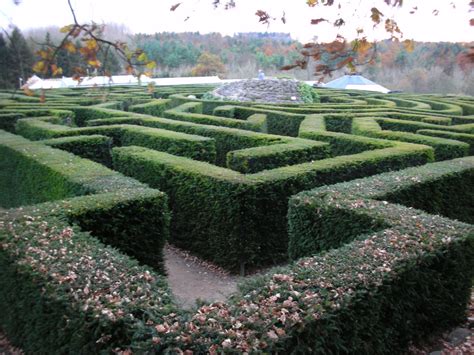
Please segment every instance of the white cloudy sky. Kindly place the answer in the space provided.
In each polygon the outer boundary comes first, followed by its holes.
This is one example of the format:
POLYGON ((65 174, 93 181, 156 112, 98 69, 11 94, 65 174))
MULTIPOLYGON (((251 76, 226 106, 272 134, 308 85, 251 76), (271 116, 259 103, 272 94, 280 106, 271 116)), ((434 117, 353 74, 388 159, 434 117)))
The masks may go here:
MULTIPOLYGON (((101 23, 111 22, 124 24, 133 32, 151 33, 166 31, 185 32, 183 31, 218 32, 225 34, 254 31, 289 32, 293 37, 302 41, 308 41, 317 36, 319 41, 332 40, 336 34, 335 29, 328 24, 310 25, 310 20, 314 18, 338 19, 338 6, 309 8, 304 0, 235 0, 238 6, 232 10, 214 9, 210 0, 72 0, 79 22, 93 21, 101 23), (269 27, 258 23, 255 13, 258 9, 267 10, 276 20, 269 27), (174 12, 170 12, 170 6, 181 1, 182 5, 174 12), (285 26, 279 19, 285 11, 287 22, 285 26)), ((369 18, 371 9, 374 5, 387 16, 394 16, 404 33, 404 38, 426 41, 474 41, 474 26, 469 26, 469 19, 474 17, 474 12, 469 12, 469 0, 405 0, 402 10, 387 7, 382 0, 340 0, 342 7, 339 15, 348 22, 340 31, 342 35, 352 37, 357 27, 364 27, 370 36, 380 39, 387 36, 383 30, 373 31, 369 18), (415 6, 419 7, 415 15, 410 15, 409 11, 415 6), (435 17, 432 10, 439 10, 439 14, 435 17)), ((0 26, 6 28, 13 23, 22 29, 55 25, 62 26, 73 22, 66 0, 22 0, 19 6, 14 5, 12 0, 0 0, 0 26)))

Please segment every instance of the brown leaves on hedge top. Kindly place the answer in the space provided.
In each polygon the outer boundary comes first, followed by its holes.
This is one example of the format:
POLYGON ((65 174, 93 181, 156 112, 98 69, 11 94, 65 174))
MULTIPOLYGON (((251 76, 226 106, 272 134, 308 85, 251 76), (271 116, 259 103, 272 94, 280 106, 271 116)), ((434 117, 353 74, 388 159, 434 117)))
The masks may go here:
MULTIPOLYGON (((212 334, 216 338, 210 349, 210 353, 218 353, 224 350, 234 349, 241 352, 264 351, 271 352, 277 342, 284 339, 307 320, 319 320, 326 314, 345 306, 357 295, 356 290, 379 287, 399 262, 430 252, 442 244, 451 243, 455 238, 441 238, 441 232, 436 238, 426 230, 420 230, 410 235, 405 234, 393 229, 388 229, 362 240, 354 242, 352 248, 339 252, 333 251, 321 256, 300 259, 293 267, 286 268, 283 272, 267 276, 262 286, 244 295, 234 306, 218 303, 201 307, 186 325, 187 332, 181 337, 192 336, 195 343, 206 344, 206 334, 212 334), (422 237, 428 232, 430 238, 422 237)), ((344 202, 338 199, 334 201, 340 208, 342 203, 349 209, 378 209, 383 202, 379 201, 350 201, 344 202)), ((411 224, 414 216, 398 216, 411 224)))
POLYGON ((31 214, 10 218, 7 213, 4 223, 0 223, 0 248, 6 252, 16 254, 17 264, 26 265, 34 269, 52 285, 62 285, 66 290, 71 303, 77 305, 84 311, 91 311, 99 317, 114 321, 123 318, 133 319, 133 315, 128 312, 136 307, 150 308, 165 307, 159 300, 168 298, 167 291, 156 286, 157 276, 138 266, 131 266, 125 261, 120 259, 114 251, 94 244, 92 240, 90 245, 76 236, 76 232, 72 228, 46 220, 40 215, 31 214))

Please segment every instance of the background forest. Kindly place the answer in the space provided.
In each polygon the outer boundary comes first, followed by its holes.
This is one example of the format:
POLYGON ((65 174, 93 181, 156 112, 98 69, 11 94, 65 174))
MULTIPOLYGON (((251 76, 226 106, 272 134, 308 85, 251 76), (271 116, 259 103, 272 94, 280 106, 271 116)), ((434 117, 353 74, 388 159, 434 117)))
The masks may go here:
MULTIPOLYGON (((303 44, 291 38, 290 34, 278 33, 239 33, 231 37, 219 34, 177 33, 133 34, 123 25, 108 24, 105 28, 104 37, 114 41, 124 41, 132 47, 142 48, 150 59, 156 61, 157 67, 154 71, 154 77, 165 77, 218 75, 222 78, 245 78, 254 77, 260 68, 268 76, 288 76, 303 80, 316 80, 311 63, 306 70, 294 69, 290 71, 280 71, 281 67, 295 62, 299 58, 303 44)), ((474 95, 474 64, 468 61, 465 56, 470 46, 466 44, 442 42, 434 43, 415 42, 414 49, 408 48, 401 43, 386 40, 377 43, 377 58, 375 64, 357 68, 366 77, 392 90, 420 93, 445 93, 474 95)), ((24 80, 32 75, 32 65, 38 59, 35 53, 49 44, 58 44, 62 35, 56 27, 33 29, 23 33, 16 28, 6 35, 0 34, 0 88, 18 87, 20 78, 24 80)), ((58 65, 62 67, 64 76, 73 76, 74 67, 81 62, 80 54, 60 50, 58 57, 58 65)), ((124 66, 113 52, 99 54, 103 70, 112 74, 125 74, 124 66)), ((333 78, 345 73, 341 71, 333 73, 333 78)), ((328 76, 324 81, 332 80, 328 76)))

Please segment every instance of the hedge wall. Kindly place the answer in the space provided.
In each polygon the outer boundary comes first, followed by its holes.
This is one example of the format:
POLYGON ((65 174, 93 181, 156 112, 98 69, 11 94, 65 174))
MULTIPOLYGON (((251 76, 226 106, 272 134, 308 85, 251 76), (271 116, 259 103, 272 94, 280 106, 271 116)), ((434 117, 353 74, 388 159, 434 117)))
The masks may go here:
POLYGON ((297 137, 299 125, 305 117, 304 115, 284 112, 280 111, 275 111, 275 109, 267 109, 252 107, 246 107, 231 105, 223 105, 225 106, 218 107, 214 109, 214 114, 226 117, 233 117, 241 120, 245 120, 252 115, 257 114, 262 114, 266 115, 266 132, 273 134, 297 137))
POLYGON ((41 144, 35 144, 24 139, 4 131, 0 131, 0 205, 5 208, 15 207, 80 195, 92 192, 90 186, 86 186, 80 182, 85 176, 79 174, 78 179, 69 179, 63 173, 76 168, 73 164, 80 160, 70 154, 65 156, 74 157, 71 163, 64 159, 55 160, 55 156, 64 157, 66 153, 58 150, 54 150, 41 144))
POLYGON ((462 133, 453 132, 447 131, 435 130, 425 129, 421 129, 417 131, 418 134, 444 138, 451 139, 464 142, 469 144, 469 155, 474 155, 474 134, 462 133))
POLYGON ((154 128, 122 125, 122 134, 120 138, 120 145, 125 146, 134 145, 141 146, 156 150, 165 151, 169 153, 188 157, 193 159, 211 162, 215 162, 216 158, 216 145, 215 140, 211 138, 154 128))
MULTIPOLYGON (((139 265, 136 261, 103 244, 88 234, 66 224, 61 217, 50 216, 49 211, 63 211, 71 205, 56 202, 10 211, 2 215, 0 226, 0 304, 2 311, 0 326, 13 344, 20 345, 25 353, 45 354, 50 353, 110 353, 120 347, 126 348, 132 343, 149 337, 154 326, 168 322, 172 325, 178 313, 172 301, 165 278, 139 265)), ((91 204, 97 201, 96 197, 84 197, 82 204, 91 204)), ((163 344, 161 348, 165 349, 170 344, 163 344)), ((159 352, 160 346, 154 345, 159 352)))
MULTIPOLYGON (((14 221, 9 228, 0 223, 0 261, 3 271, 0 275, 0 303, 5 309, 0 323, 14 343, 21 344, 26 352, 105 352, 130 350, 137 353, 148 352, 192 351, 196 353, 217 352, 387 353, 404 352, 411 343, 422 340, 433 332, 446 330, 463 319, 466 303, 469 298, 474 256, 474 238, 472 227, 402 207, 372 200, 368 204, 341 203, 351 213, 388 209, 389 222, 397 227, 363 237, 348 245, 311 258, 305 258, 287 267, 272 270, 265 276, 249 281, 242 288, 242 293, 229 303, 205 304, 197 310, 183 315, 174 307, 163 279, 77 230, 72 230, 59 220, 44 219, 38 209, 21 214, 13 213, 3 220, 14 221), (104 290, 114 290, 114 297, 108 297, 104 290), (56 256, 43 257, 45 249, 56 256), (31 235, 35 238, 23 239, 19 235, 31 235)), ((303 198, 299 206, 312 203, 303 198)), ((52 209, 62 210, 61 204, 52 209)))
POLYGON ((415 143, 428 145, 433 147, 435 151, 435 158, 437 161, 451 159, 468 155, 469 145, 463 142, 444 138, 432 137, 405 132, 386 130, 382 130, 378 123, 381 119, 366 117, 357 117, 353 119, 352 128, 352 133, 371 137, 415 143))
POLYGON ((118 247, 136 257, 141 261, 162 270, 162 248, 168 235, 168 213, 166 197, 163 193, 149 189, 144 185, 94 162, 80 158, 72 154, 43 145, 0 130, 0 189, 0 205, 6 208, 29 205, 36 203, 63 199, 84 195, 99 194, 93 199, 89 198, 87 204, 73 203, 64 213, 74 222, 104 241, 118 247), (106 194, 117 191, 118 198, 106 194), (137 221, 132 225, 129 221, 137 221))
MULTIPOLYGON (((40 119, 23 119, 18 122, 16 131, 21 135, 30 139, 38 140, 48 138, 84 135, 88 134, 97 135, 105 135, 111 137, 114 146, 129 145, 136 145, 164 151, 174 154, 211 162, 216 161, 216 144, 214 140, 210 138, 189 134, 154 128, 147 128, 134 125, 119 124, 103 126, 96 126, 73 128, 61 125, 57 125, 43 121, 48 118, 42 118, 40 119)), ((134 122, 124 118, 117 118, 118 122, 134 122)), ((83 150, 79 146, 77 150, 83 150)))
POLYGON ((202 104, 195 102, 189 102, 164 112, 163 116, 170 119, 207 125, 211 125, 241 129, 246 130, 258 131, 260 127, 254 123, 248 121, 202 114, 202 104))
POLYGON ((227 154, 227 167, 245 174, 248 173, 253 173, 264 170, 271 169, 278 167, 302 163, 327 158, 329 158, 330 154, 329 144, 320 142, 316 142, 300 139, 295 139, 284 144, 277 144, 237 150, 232 151, 227 154))
POLYGON ((129 111, 134 112, 152 115, 153 116, 162 117, 164 112, 170 107, 170 100, 164 99, 156 99, 149 102, 137 105, 133 105, 129 107, 129 111))
POLYGON ((290 200, 289 223, 290 227, 290 255, 295 258, 312 254, 323 250, 337 247, 341 244, 339 232, 347 235, 343 242, 362 234, 360 227, 365 228, 365 232, 370 233, 383 229, 390 224, 386 212, 378 211, 369 213, 362 207, 366 205, 366 199, 372 199, 382 201, 381 206, 386 205, 387 201, 423 209, 428 212, 442 214, 449 217, 458 216, 458 218, 467 222, 472 222, 473 200, 474 187, 468 182, 472 180, 474 172, 474 157, 467 157, 444 162, 428 164, 424 166, 408 169, 398 172, 392 172, 319 189, 299 194, 290 200), (352 209, 339 208, 337 203, 331 202, 337 198, 327 197, 331 204, 326 202, 327 190, 338 196, 337 200, 341 198, 362 206, 353 213, 352 209), (298 204, 300 200, 311 201, 299 208, 298 204), (318 215, 313 214, 315 209, 319 209, 318 215))
MULTIPOLYGON (((343 242, 356 240, 351 244, 315 257, 298 261, 286 278, 287 284, 277 288, 282 300, 287 299, 296 285, 299 299, 301 290, 317 299, 316 303, 324 309, 325 299, 336 305, 328 314, 321 314, 318 307, 307 307, 308 311, 316 313, 308 319, 301 331, 290 330, 275 350, 291 349, 295 351, 327 352, 400 353, 412 342, 423 340, 429 333, 445 331, 465 318, 465 307, 470 297, 474 260, 474 227, 412 209, 385 201, 388 197, 397 203, 405 203, 404 199, 422 201, 438 187, 446 207, 451 206, 457 201, 450 193, 456 193, 464 207, 472 210, 472 199, 463 199, 459 190, 444 189, 445 183, 465 184, 474 172, 474 159, 469 157, 381 175, 317 189, 294 196, 290 201, 289 215, 290 253, 292 257, 312 254, 339 246, 343 242), (340 223, 345 226, 344 240, 339 239, 340 223), (299 286, 301 282, 308 284, 311 290, 299 286)), ((251 299, 258 299, 260 292, 251 293, 251 299)))
POLYGON ((85 136, 77 136, 57 138, 42 141, 43 144, 70 152, 83 158, 88 159, 105 165, 109 167, 111 166, 111 157, 112 139, 102 135, 89 135, 85 136))
POLYGON ((21 118, 25 118, 25 115, 21 113, 0 113, 0 129, 7 131, 13 132, 15 128, 16 121, 21 118))
MULTIPOLYGON (((292 138, 265 134, 256 132, 236 129, 232 128, 198 124, 194 123, 163 118, 137 117, 132 119, 123 118, 100 120, 93 121, 93 124, 101 125, 102 123, 106 124, 121 123, 130 123, 139 124, 148 127, 153 127, 195 135, 212 138, 215 140, 217 156, 216 160, 216 164, 220 166, 225 166, 227 158, 227 154, 231 151, 235 150, 281 143, 290 142, 292 138)), ((262 117, 254 116, 248 119, 250 119, 257 124, 261 125, 262 117)))
POLYGON ((35 139, 49 139, 39 144, 0 131, 0 198, 15 207, 22 203, 22 189, 35 197, 25 203, 49 202, 0 213, 0 286, 1 328, 28 353, 190 353, 404 353, 412 342, 416 343, 433 332, 443 331, 462 321, 474 271, 474 226, 415 210, 419 208, 473 223, 472 157, 332 186, 328 184, 421 164, 437 159, 464 154, 474 126, 471 116, 454 116, 471 112, 467 98, 431 105, 438 97, 397 95, 409 108, 395 108, 390 95, 380 97, 354 91, 318 90, 323 100, 334 104, 291 106, 249 105, 194 99, 172 93, 204 93, 204 88, 188 86, 177 88, 156 88, 153 95, 140 88, 111 88, 109 98, 115 101, 86 108, 98 98, 82 98, 80 89, 55 92, 46 104, 24 97, 25 103, 4 102, 4 113, 34 118, 18 120, 18 132, 35 139), (114 148, 115 165, 123 171, 167 192, 174 215, 172 240, 179 245, 232 270, 243 271, 265 265, 284 262, 290 256, 303 258, 247 282, 227 303, 205 304, 192 311, 176 310, 164 278, 97 240, 114 246, 163 273, 161 250, 168 234, 169 220, 166 195, 91 162, 49 147, 45 143, 85 155, 112 138, 115 145, 143 145, 166 152, 136 147, 114 148), (384 124, 410 132, 392 132, 387 140, 352 134, 365 119, 369 130, 381 132, 384 124), (159 115, 165 103, 174 120, 118 110, 130 110, 159 115), (255 130, 299 137, 285 137, 224 127, 235 123, 255 130), (177 156, 179 152, 194 159, 216 161, 221 167, 177 156), (401 140, 426 143, 432 146, 405 143, 401 140), (169 101, 150 98, 170 95, 169 101), (238 172, 223 168, 227 163, 238 172), (320 186, 317 190, 290 196, 320 186), (194 119, 208 124, 191 123, 194 119))
POLYGON ((426 163, 432 154, 429 147, 399 144, 393 147, 273 169, 260 172, 255 174, 243 175, 230 170, 148 149, 135 147, 113 148, 114 169, 168 193, 173 214, 171 229, 172 242, 232 270, 239 270, 245 265, 250 267, 272 263, 286 259, 287 247, 286 214, 288 198, 295 193, 313 187, 409 166, 426 163), (202 201, 213 201, 212 205, 202 201))
POLYGON ((80 127, 86 125, 87 121, 101 118, 120 117, 127 116, 127 113, 121 111, 98 107, 79 107, 77 106, 72 109, 75 115, 74 120, 74 124, 80 127))
POLYGON ((394 145, 390 141, 343 133, 328 131, 326 125, 326 115, 318 114, 307 115, 305 120, 301 123, 299 131, 299 137, 303 138, 316 140, 330 143, 331 153, 334 156, 360 153, 367 150, 381 149, 393 146, 394 145))

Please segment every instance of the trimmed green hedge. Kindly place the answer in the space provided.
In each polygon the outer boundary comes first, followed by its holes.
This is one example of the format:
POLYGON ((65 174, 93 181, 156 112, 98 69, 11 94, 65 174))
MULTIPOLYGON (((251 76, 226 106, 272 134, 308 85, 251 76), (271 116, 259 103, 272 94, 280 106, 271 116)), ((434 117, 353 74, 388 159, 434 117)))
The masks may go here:
MULTIPOLYGON (((18 122, 16 132, 30 139, 39 140, 47 138, 59 137, 76 136, 89 134, 96 135, 105 135, 111 137, 115 146, 130 145, 136 145, 164 151, 174 154, 185 156, 199 160, 214 162, 216 159, 216 142, 211 138, 156 128, 142 127, 134 125, 118 124, 113 125, 72 128, 60 125, 56 125, 45 121, 46 117, 39 119, 23 119, 18 122)), ((131 120, 118 118, 118 122, 134 122, 135 118, 131 120)), ((82 150, 79 146, 77 149, 82 150)))
POLYGON ((464 142, 469 144, 469 155, 474 155, 474 134, 460 133, 448 131, 435 130, 425 129, 421 129, 417 131, 418 134, 444 138, 451 139, 464 142))
POLYGON ((0 113, 0 129, 7 131, 13 132, 14 131, 17 120, 25 117, 25 115, 21 113, 0 113))
POLYGON ((431 110, 445 114, 450 115, 462 116, 463 114, 463 109, 459 106, 455 104, 446 102, 438 101, 428 98, 416 97, 416 101, 424 103, 429 105, 431 110))
POLYGON ((473 200, 474 188, 469 182, 473 179, 474 169, 474 157, 468 157, 448 161, 429 164, 396 172, 392 172, 319 189, 299 194, 290 200, 289 224, 290 232, 290 243, 289 252, 293 259, 325 250, 338 247, 342 243, 349 241, 364 233, 372 233, 387 228, 389 220, 385 212, 376 211, 368 213, 365 207, 367 198, 383 201, 382 206, 388 202, 398 203, 411 207, 422 209, 429 213, 442 214, 448 217, 458 216, 458 218, 471 224, 474 207, 473 200), (337 200, 346 198, 359 207, 354 213, 346 208, 339 208, 338 202, 332 203, 335 199, 327 198, 331 203, 326 202, 327 190, 338 196, 337 200), (298 205, 301 200, 306 201, 299 209, 298 205), (318 214, 314 214, 315 209, 319 210, 318 214), (315 196, 308 199, 307 196, 315 196))
MULTIPOLYGON (((61 214, 73 205, 77 208, 81 204, 92 213, 90 206, 103 201, 99 196, 79 198, 83 200, 77 206, 73 199, 66 202, 47 203, 2 214, 0 221, 0 305, 2 311, 0 326, 13 344, 20 345, 25 353, 43 354, 48 353, 110 353, 117 349, 159 334, 153 327, 166 322, 173 324, 179 313, 174 305, 165 278, 139 265, 134 260, 103 244, 93 237, 65 223, 61 214), (57 211, 58 216, 51 215, 49 211, 57 211)), ((103 211, 114 212, 130 207, 127 203, 113 207, 113 199, 108 199, 111 207, 103 211)), ((155 344, 157 352, 170 346, 165 343, 160 346, 155 344)), ((87 215, 83 215, 81 220, 87 220, 87 215)))
POLYGON ((170 100, 164 99, 156 99, 149 102, 141 104, 135 105, 129 107, 129 111, 134 112, 140 113, 147 114, 158 117, 162 117, 164 112, 170 107, 170 100))
POLYGON ((29 105, 24 107, 26 109, 18 110, 11 110, 7 108, 2 110, 2 114, 20 114, 26 117, 41 117, 46 116, 55 117, 63 119, 72 119, 74 116, 74 112, 69 109, 47 108, 33 108, 29 105))
POLYGON ((85 136, 77 136, 57 138, 42 141, 43 144, 70 152, 83 158, 92 160, 110 167, 111 165, 111 157, 112 139, 108 137, 100 135, 89 135, 85 136))
MULTIPOLYGON (((453 215, 464 208, 464 216, 472 215, 472 185, 465 182, 472 181, 474 170, 474 159, 470 157, 417 167, 317 189, 294 196, 290 201, 289 215, 290 255, 295 258, 338 247, 343 243, 356 240, 348 245, 308 259, 299 260, 291 270, 288 284, 298 285, 296 291, 300 291, 300 282, 308 282, 319 305, 324 309, 324 300, 339 304, 326 315, 319 313, 321 308, 307 307, 321 315, 307 320, 302 332, 290 331, 289 340, 282 339, 278 350, 293 349, 330 352, 401 353, 412 342, 423 340, 429 334, 446 330, 462 321, 465 316, 465 306, 469 300, 474 267, 474 227, 392 203, 407 203, 414 207, 426 207, 438 214, 440 204, 444 205, 444 211, 453 215), (459 186, 468 187, 470 198, 464 198, 459 186), (433 193, 434 205, 427 203, 433 193), (318 279, 325 284, 318 289, 318 279), (451 214, 449 205, 455 210, 451 214), (330 343, 321 340, 331 339, 330 343), (326 290, 329 283, 331 291, 326 290)), ((285 300, 287 285, 278 288, 281 298, 285 300)), ((260 292, 251 293, 251 299, 258 299, 260 292)))
POLYGON ((268 108, 264 109, 262 108, 246 107, 231 105, 224 105, 214 109, 214 114, 225 117, 233 117, 240 120, 246 120, 251 116, 255 114, 262 114, 266 115, 266 132, 273 134, 297 137, 299 126, 305 117, 303 114, 297 114, 278 111, 268 108))
POLYGON ((99 107, 81 107, 78 106, 71 108, 74 113, 74 124, 80 127, 85 126, 89 120, 99 119, 101 118, 120 117, 127 116, 126 112, 99 107))
MULTIPOLYGON (((341 248, 314 257, 302 259, 288 267, 271 270, 267 275, 247 282, 232 302, 201 306, 197 311, 182 315, 173 305, 164 280, 77 230, 72 230, 61 221, 41 217, 44 209, 14 213, 3 220, 14 222, 10 228, 0 223, 0 238, 3 247, 0 253, 0 263, 3 271, 0 275, 0 304, 6 306, 0 323, 14 343, 21 344, 26 352, 61 351, 94 353, 129 349, 136 352, 192 351, 196 353, 214 352, 278 352, 345 353, 349 352, 380 353, 404 352, 410 343, 422 340, 433 332, 443 331, 463 320, 466 302, 469 298, 474 256, 474 238, 472 227, 438 217, 429 216, 391 203, 386 213, 401 228, 412 226, 407 233, 400 233, 398 228, 370 235, 341 248), (56 256, 44 258, 42 251, 46 249, 56 256), (103 290, 115 290, 115 295, 111 297, 103 290), (24 239, 20 235, 31 235, 35 238, 24 239)), ((373 200, 370 204, 343 204, 349 211, 384 210, 387 205, 373 200)), ((61 210, 61 205, 57 204, 54 209, 61 210)))
POLYGON ((371 137, 378 138, 429 145, 433 147, 435 151, 435 157, 437 161, 451 159, 468 155, 469 145, 463 142, 444 138, 432 137, 406 132, 386 130, 382 130, 377 121, 383 120, 385 119, 381 119, 366 117, 357 117, 353 119, 352 128, 352 133, 371 137))
POLYGON ((168 213, 166 196, 161 192, 149 189, 144 185, 94 162, 80 158, 72 154, 43 145, 0 130, 0 206, 8 208, 84 195, 98 194, 95 199, 89 198, 87 203, 81 204, 79 199, 63 212, 70 219, 105 242, 118 247, 136 257, 141 261, 163 270, 162 248, 168 235, 168 213), (108 196, 115 191, 118 197, 108 196))
POLYGON ((65 210, 59 213, 66 216, 69 222, 80 226, 82 230, 89 232, 95 237, 104 243, 115 247, 124 253, 135 258, 141 263, 146 264, 165 274, 163 248, 169 237, 169 222, 168 201, 166 195, 156 190, 142 188, 128 191, 122 191, 115 193, 98 194, 93 196, 79 197, 63 202, 65 210))
POLYGON ((248 122, 248 121, 202 114, 202 103, 196 102, 189 102, 164 112, 163 116, 170 119, 182 121, 186 121, 199 124, 220 126, 224 127, 237 128, 245 130, 258 131, 260 126, 252 122, 248 122))
MULTIPOLYGON (((437 116, 431 116, 424 114, 410 113, 406 113, 390 112, 385 114, 381 114, 381 116, 385 116, 392 119, 404 120, 411 121, 415 121, 424 123, 444 125, 450 125, 453 123, 453 119, 451 117, 437 116)), ((404 128, 412 128, 409 125, 404 128)))
POLYGON ((300 139, 295 139, 285 144, 276 144, 268 146, 263 146, 232 151, 227 154, 227 167, 245 174, 252 173, 273 168, 301 163, 328 158, 330 154, 329 144, 320 142, 316 142, 300 139))
POLYGON ((446 124, 449 123, 441 118, 441 122, 445 124, 440 125, 439 117, 432 117, 424 116, 420 122, 408 120, 405 115, 396 115, 398 116, 402 116, 397 119, 389 118, 374 118, 380 125, 384 130, 394 130, 415 133, 420 129, 431 129, 435 127, 439 129, 445 129, 447 130, 451 128, 446 124), (430 122, 425 121, 431 119, 438 123, 430 122))
MULTIPOLYGON (((141 116, 134 118, 121 118, 101 120, 97 120, 92 123, 95 125, 121 123, 130 123, 139 124, 148 127, 153 127, 212 138, 215 139, 217 155, 216 164, 220 166, 225 166, 228 153, 235 150, 275 144, 279 144, 292 141, 292 138, 266 134, 250 131, 236 129, 232 128, 198 124, 194 123, 163 118, 154 118, 141 116)), ((252 115, 249 120, 261 125, 265 117, 252 115)))
POLYGON ((287 201, 291 195, 309 188, 424 163, 430 160, 432 152, 429 147, 398 143, 392 147, 363 153, 315 161, 263 171, 255 174, 243 175, 230 170, 176 156, 139 147, 113 148, 114 169, 168 193, 173 216, 171 227, 171 241, 178 246, 186 248, 204 257, 232 270, 274 263, 285 259, 287 252, 287 238, 286 223, 287 201))
MULTIPOLYGON (((433 161, 433 147, 389 140, 352 135, 358 121, 374 115, 373 129, 381 130, 376 120, 403 121, 404 136, 420 142, 419 128, 435 130, 430 138, 454 138, 470 144, 471 116, 444 116, 453 107, 439 106, 436 114, 414 96, 402 95, 419 108, 394 108, 389 94, 381 98, 354 91, 317 90, 328 104, 300 106, 241 105, 187 98, 182 95, 171 95, 168 108, 184 104, 184 114, 211 121, 208 125, 121 111, 129 109, 158 114, 163 107, 143 88, 116 88, 107 91, 111 102, 89 107, 77 105, 97 102, 97 97, 82 97, 83 90, 52 92, 47 103, 32 105, 5 102, 8 114, 20 112, 31 119, 18 120, 18 131, 44 142, 31 142, 8 133, 0 132, 0 198, 18 207, 26 192, 35 198, 27 203, 54 201, 0 213, 0 306, 3 310, 0 327, 28 353, 110 353, 130 350, 136 353, 169 353, 190 351, 198 353, 404 353, 409 345, 462 320, 471 285, 474 255, 474 226, 415 210, 421 208, 473 223, 472 157, 332 186, 326 185, 433 161), (111 141, 117 144, 147 145, 176 155, 138 147, 114 148, 114 160, 119 169, 167 192, 174 216, 170 241, 235 271, 286 261, 289 247, 291 257, 311 255, 248 281, 228 303, 205 304, 193 311, 176 310, 164 279, 111 247, 106 247, 97 240, 113 245, 163 273, 161 249, 168 233, 169 218, 166 195, 90 161, 48 147, 44 143, 89 154, 86 143, 111 141), (258 130, 300 137, 284 137, 219 126, 237 120, 258 130), (177 156, 179 150, 197 160, 201 143, 206 160, 225 166, 226 160, 239 172, 177 156), (318 190, 293 195, 319 186, 318 190), (208 115, 214 111, 222 117, 208 115)), ((179 88, 155 88, 154 96, 167 96, 175 92, 204 93, 203 88, 188 86, 179 88)), ((445 141, 446 157, 456 155, 445 141)), ((437 97, 423 96, 421 100, 438 101, 437 97)), ((443 150, 435 145, 437 159, 443 150)))
MULTIPOLYGON (((360 153, 367 150, 381 149, 393 146, 393 143, 389 141, 343 133, 328 131, 326 125, 326 115, 318 114, 307 115, 305 120, 300 124, 299 137, 303 138, 316 140, 330 143, 330 147, 332 156, 344 155, 360 153)), ((347 121, 343 123, 347 126, 347 121)))
POLYGON ((425 103, 417 101, 408 100, 403 98, 398 98, 391 95, 385 98, 393 102, 399 107, 414 109, 423 110, 430 110, 431 106, 427 103, 425 103))
MULTIPOLYGON (((213 100, 201 99, 195 98, 197 99, 187 97, 182 94, 175 94, 168 96, 172 101, 172 106, 179 106, 186 103, 200 103, 202 106, 202 113, 209 115, 213 114, 214 108, 225 105, 230 105, 249 106, 253 104, 250 102, 241 102, 221 100, 213 100)), ((186 95, 194 94, 191 92, 186 95)))
POLYGON ((125 146, 134 145, 141 146, 174 154, 188 157, 193 159, 211 162, 215 162, 216 158, 216 145, 215 140, 211 138, 177 132, 155 128, 134 126, 128 126, 124 125, 122 128, 122 134, 120 138, 120 145, 125 146))

